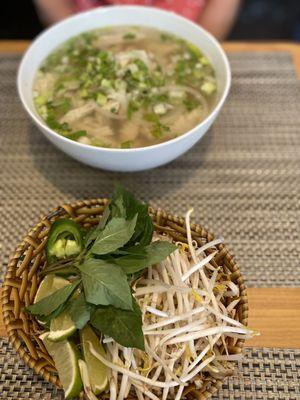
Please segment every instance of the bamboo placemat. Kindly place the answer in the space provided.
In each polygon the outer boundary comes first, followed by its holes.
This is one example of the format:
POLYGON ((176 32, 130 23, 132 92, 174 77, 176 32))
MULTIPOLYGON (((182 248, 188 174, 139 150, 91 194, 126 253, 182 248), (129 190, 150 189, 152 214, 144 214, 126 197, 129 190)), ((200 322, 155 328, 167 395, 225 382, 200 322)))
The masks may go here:
MULTIPOLYGON (((300 396, 300 389, 299 385, 300 377, 300 350, 258 349, 250 349, 246 349, 245 359, 238 364, 236 375, 226 380, 222 388, 214 398, 214 400, 250 400, 257 399, 270 400, 276 399, 299 400, 300 396)), ((29 399, 32 400, 63 400, 63 396, 62 392, 51 385, 32 372, 23 362, 11 347, 5 339, 0 339, 0 364, 2 368, 0 371, 0 399, 11 400, 29 399)))
MULTIPOLYGON (((182 215, 189 206, 194 206, 196 219, 217 234, 222 234, 236 255, 249 286, 299 286, 300 234, 300 127, 299 87, 290 56, 284 53, 244 53, 230 55, 233 72, 233 85, 230 96, 217 122, 206 137, 188 153, 175 162, 156 170, 132 174, 111 173, 97 170, 84 166, 69 158, 50 145, 30 122, 22 109, 15 90, 15 74, 20 59, 18 55, 0 56, 0 263, 3 272, 10 253, 31 224, 36 222, 41 214, 45 214, 60 203, 81 198, 108 196, 112 192, 114 182, 120 182, 157 207, 164 208, 182 215)), ((300 398, 300 350, 247 349, 245 360, 238 365, 238 375, 227 380, 222 390, 214 399, 288 399, 295 400, 300 398)), ((10 347, 5 339, 0 339, 0 399, 6 400, 29 399, 58 400, 62 399, 61 393, 29 370, 10 347)))
POLYGON ((182 215, 190 205, 195 208, 195 218, 202 224, 217 234, 222 234, 237 257, 249 286, 300 286, 300 276, 298 272, 300 256, 300 106, 299 87, 290 56, 286 53, 242 53, 229 55, 233 71, 233 84, 230 96, 217 122, 203 140, 184 156, 170 164, 155 170, 131 174, 113 173, 92 169, 69 158, 52 146, 31 123, 23 110, 16 94, 15 83, 16 70, 20 59, 19 55, 0 56, 0 189, 0 240, 1 266, 5 265, 11 251, 30 225, 37 221, 40 216, 60 203, 75 199, 108 196, 112 191, 114 182, 119 182, 149 201, 156 207, 160 207, 182 215))

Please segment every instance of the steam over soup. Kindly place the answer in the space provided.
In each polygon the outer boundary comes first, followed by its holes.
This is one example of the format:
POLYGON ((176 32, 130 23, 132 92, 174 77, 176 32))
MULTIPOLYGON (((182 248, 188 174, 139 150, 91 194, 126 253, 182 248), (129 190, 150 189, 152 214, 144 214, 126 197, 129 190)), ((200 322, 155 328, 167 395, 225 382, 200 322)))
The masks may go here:
POLYGON ((120 26, 86 32, 69 40, 49 55, 38 72, 34 84, 34 100, 37 111, 49 127, 65 137, 83 143, 103 147, 120 148, 143 147, 167 141, 190 130, 204 119, 214 106, 217 88, 214 71, 210 63, 197 47, 173 35, 150 28, 120 26))

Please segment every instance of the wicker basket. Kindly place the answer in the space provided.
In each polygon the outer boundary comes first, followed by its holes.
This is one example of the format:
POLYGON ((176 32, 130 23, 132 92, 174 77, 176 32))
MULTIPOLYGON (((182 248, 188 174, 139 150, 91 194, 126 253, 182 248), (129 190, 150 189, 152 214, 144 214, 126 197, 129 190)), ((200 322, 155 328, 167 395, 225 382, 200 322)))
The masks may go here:
MULTIPOLYGON (((60 387, 60 383, 52 360, 38 336, 41 332, 41 327, 34 318, 23 311, 23 307, 32 303, 36 293, 40 280, 38 272, 45 264, 44 246, 51 224, 61 217, 70 218, 88 228, 97 224, 107 202, 105 198, 83 201, 79 201, 59 207, 52 212, 31 229, 17 248, 9 263, 2 292, 3 316, 10 341, 27 365, 46 380, 60 387)), ((218 253, 214 259, 214 263, 231 272, 231 279, 240 287, 241 300, 236 307, 236 317, 242 324, 247 325, 248 305, 246 289, 238 267, 234 260, 224 245, 217 245, 218 253)), ((168 214, 160 210, 149 209, 157 232, 166 232, 177 241, 186 242, 186 233, 183 219, 168 214)), ((202 400, 208 398, 221 387, 223 381, 208 376, 201 390, 197 391, 192 385, 185 391, 185 398, 202 400)), ((192 236, 200 245, 215 238, 203 228, 197 225, 192 225, 192 236)), ((236 340, 227 338, 228 351, 232 354, 241 352, 244 344, 244 340, 236 340)))

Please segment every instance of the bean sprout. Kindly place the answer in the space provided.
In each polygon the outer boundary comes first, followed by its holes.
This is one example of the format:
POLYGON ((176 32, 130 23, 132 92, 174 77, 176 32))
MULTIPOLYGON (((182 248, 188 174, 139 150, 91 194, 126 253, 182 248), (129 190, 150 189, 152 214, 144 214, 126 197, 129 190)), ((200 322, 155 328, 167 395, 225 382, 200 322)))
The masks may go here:
MULTIPOLYGON (((227 270, 217 266, 213 261, 218 252, 218 246, 225 240, 221 238, 215 239, 199 247, 192 237, 190 221, 191 209, 186 215, 187 244, 179 244, 179 248, 164 261, 149 268, 143 276, 133 284, 133 294, 142 311, 145 352, 137 349, 128 349, 119 345, 112 338, 106 337, 102 341, 106 350, 106 357, 97 353, 89 342, 91 353, 101 361, 110 370, 109 389, 111 400, 123 400, 130 396, 136 396, 138 400, 181 400, 186 385, 193 384, 197 388, 201 388, 209 373, 214 378, 229 375, 233 370, 233 363, 241 358, 241 354, 230 354, 227 348, 227 338, 240 339, 250 338, 254 333, 235 319, 236 307, 240 301, 240 291, 238 285, 226 278, 227 270)), ((167 235, 155 233, 154 240, 158 239, 171 240, 167 235)))

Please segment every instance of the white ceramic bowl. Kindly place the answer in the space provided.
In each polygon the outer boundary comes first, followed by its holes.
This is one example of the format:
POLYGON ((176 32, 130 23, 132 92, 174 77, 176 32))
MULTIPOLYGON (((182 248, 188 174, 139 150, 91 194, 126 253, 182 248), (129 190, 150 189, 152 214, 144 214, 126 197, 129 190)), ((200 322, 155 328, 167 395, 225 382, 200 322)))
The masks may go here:
POLYGON ((119 171, 135 171, 153 168, 170 162, 188 150, 204 135, 216 118, 228 94, 231 80, 230 68, 226 55, 217 40, 201 27, 176 14, 153 8, 138 6, 115 6, 100 8, 73 16, 53 26, 42 33, 31 45, 25 54, 19 68, 17 82, 18 89, 21 100, 25 108, 32 120, 41 131, 53 144, 73 158, 91 166, 108 170, 119 171), (68 139, 58 134, 47 126, 36 112, 33 102, 32 88, 35 75, 39 67, 48 54, 69 38, 82 32, 97 28, 118 25, 134 25, 147 26, 170 32, 198 46, 210 60, 216 73, 218 88, 218 95, 217 104, 207 118, 190 131, 176 138, 160 144, 147 147, 131 149, 111 149, 95 147, 79 143, 68 139))

